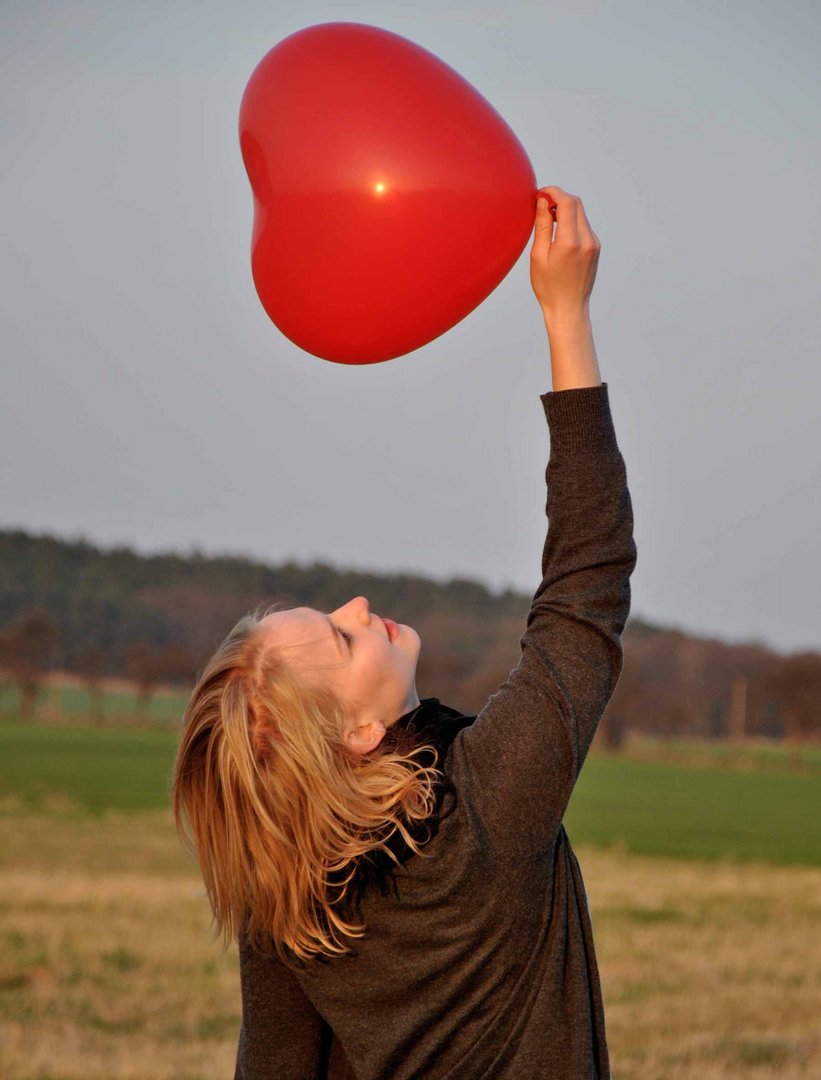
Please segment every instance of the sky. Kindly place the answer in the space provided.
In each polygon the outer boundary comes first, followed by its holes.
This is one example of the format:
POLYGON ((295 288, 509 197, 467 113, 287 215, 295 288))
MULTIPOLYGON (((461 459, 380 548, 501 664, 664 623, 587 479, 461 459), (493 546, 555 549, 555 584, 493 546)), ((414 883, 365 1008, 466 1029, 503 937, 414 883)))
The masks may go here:
POLYGON ((544 471, 550 444, 539 395, 551 389, 547 336, 529 278, 530 239, 508 275, 473 312, 435 341, 387 363, 352 368, 327 362, 298 349, 269 319, 257 298, 249 266, 253 205, 238 142, 238 107, 251 71, 276 42, 304 27, 331 21, 361 22, 398 33, 438 56, 468 80, 506 120, 530 156, 539 186, 556 185, 580 197, 602 249, 590 307, 598 353, 634 503, 638 562, 632 579, 633 615, 728 641, 759 641, 782 651, 821 647, 821 405, 818 210, 821 8, 812 2, 579 0, 559 3, 298 3, 75 0, 71 3, 4 4, 0 18, 3 243, 0 412, 0 526, 153 551, 245 554, 268 562, 320 560, 347 567, 477 579, 496 589, 536 590, 544 531, 544 471))

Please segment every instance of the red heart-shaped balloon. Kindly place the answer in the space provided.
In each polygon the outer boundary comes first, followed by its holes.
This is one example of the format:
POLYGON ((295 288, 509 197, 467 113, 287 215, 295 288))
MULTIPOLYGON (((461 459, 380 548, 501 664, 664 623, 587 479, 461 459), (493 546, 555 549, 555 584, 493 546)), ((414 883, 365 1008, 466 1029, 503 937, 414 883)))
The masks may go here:
POLYGON ((240 111, 240 146, 254 195, 252 272, 261 303, 274 323, 295 345, 323 359, 348 364, 376 363, 404 355, 443 334, 473 310, 501 281, 519 257, 534 225, 535 174, 525 150, 504 120, 471 84, 433 54, 395 33, 364 24, 337 22, 307 27, 280 41, 258 64, 245 88, 240 111))

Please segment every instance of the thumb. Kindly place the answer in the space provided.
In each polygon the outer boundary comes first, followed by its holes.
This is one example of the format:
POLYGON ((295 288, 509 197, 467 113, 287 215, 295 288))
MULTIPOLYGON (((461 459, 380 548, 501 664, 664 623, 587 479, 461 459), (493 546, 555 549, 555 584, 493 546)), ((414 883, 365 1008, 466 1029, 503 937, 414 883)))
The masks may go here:
POLYGON ((541 194, 537 196, 536 207, 534 242, 551 244, 553 225, 555 220, 554 213, 554 206, 547 195, 541 194))

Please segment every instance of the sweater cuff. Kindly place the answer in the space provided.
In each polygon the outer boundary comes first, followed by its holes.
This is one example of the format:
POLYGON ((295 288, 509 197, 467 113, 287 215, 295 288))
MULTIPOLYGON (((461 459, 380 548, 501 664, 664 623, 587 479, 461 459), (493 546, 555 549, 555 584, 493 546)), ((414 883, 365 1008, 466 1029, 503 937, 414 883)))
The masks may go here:
POLYGON ((615 445, 616 437, 609 403, 608 384, 604 382, 599 386, 547 392, 541 396, 550 433, 551 453, 560 450, 583 450, 615 445))

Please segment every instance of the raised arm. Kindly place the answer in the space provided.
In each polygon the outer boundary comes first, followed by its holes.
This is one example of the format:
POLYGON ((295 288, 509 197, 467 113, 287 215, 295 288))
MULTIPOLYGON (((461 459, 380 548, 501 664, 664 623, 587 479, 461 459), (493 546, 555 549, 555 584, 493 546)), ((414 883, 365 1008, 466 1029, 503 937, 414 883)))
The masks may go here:
POLYGON ((541 188, 537 198, 535 226, 530 262, 531 285, 543 313, 549 340, 553 392, 602 385, 590 322, 589 303, 596 275, 601 246, 587 219, 581 200, 557 187, 541 188))
POLYGON ((610 411, 607 384, 601 384, 588 307, 600 248, 579 200, 557 188, 546 188, 558 220, 555 240, 547 200, 539 199, 531 265, 531 281, 545 317, 550 346, 554 390, 541 397, 552 439, 546 475, 548 531, 542 558, 542 580, 534 596, 523 637, 521 661, 469 728, 462 732, 452 748, 451 770, 465 810, 488 847, 515 856, 531 854, 552 844, 603 710, 615 687, 622 665, 621 635, 630 609, 629 579, 636 562, 631 501, 610 411))

